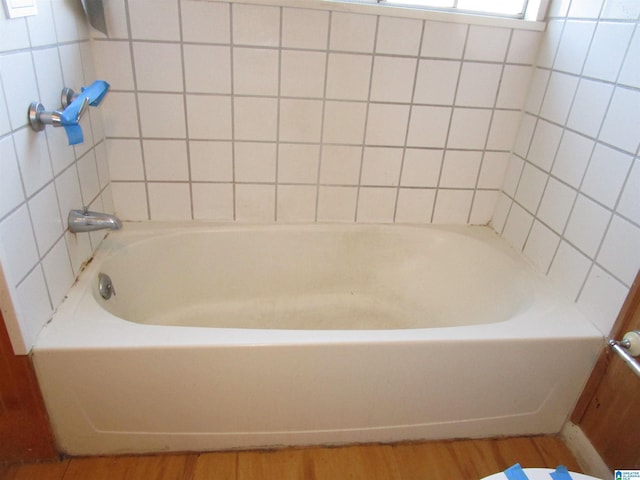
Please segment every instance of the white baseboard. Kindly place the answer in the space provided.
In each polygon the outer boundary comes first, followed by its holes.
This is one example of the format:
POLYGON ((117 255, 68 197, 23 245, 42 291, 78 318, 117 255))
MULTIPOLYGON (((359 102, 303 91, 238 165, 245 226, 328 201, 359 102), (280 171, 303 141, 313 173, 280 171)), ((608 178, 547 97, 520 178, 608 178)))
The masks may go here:
POLYGON ((613 473, 602 459, 600 455, 580 428, 571 422, 567 422, 560 433, 562 438, 569 449, 574 455, 584 473, 605 480, 609 480, 613 479, 613 473))

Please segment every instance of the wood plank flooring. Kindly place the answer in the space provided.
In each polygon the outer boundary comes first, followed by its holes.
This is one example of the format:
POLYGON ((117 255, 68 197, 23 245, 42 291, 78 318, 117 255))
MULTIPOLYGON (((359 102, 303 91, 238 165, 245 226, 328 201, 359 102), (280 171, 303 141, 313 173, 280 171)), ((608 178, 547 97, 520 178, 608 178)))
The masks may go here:
POLYGON ((259 480, 263 479, 288 480, 350 480, 477 480, 519 462, 523 467, 543 467, 554 468, 562 463, 572 471, 581 472, 575 459, 561 440, 555 437, 540 436, 497 439, 467 440, 336 447, 320 447, 266 451, 250 451, 105 457, 71 458, 53 463, 0 466, 0 480, 259 480))

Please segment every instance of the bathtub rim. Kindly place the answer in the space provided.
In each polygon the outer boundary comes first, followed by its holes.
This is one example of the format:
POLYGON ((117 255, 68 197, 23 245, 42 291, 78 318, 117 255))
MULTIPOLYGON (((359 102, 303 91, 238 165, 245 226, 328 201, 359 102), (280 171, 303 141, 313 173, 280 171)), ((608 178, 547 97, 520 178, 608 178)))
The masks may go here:
POLYGON ((488 226, 415 224, 347 224, 325 223, 303 224, 243 224, 195 221, 197 222, 123 222, 123 230, 107 235, 82 271, 63 302, 38 336, 33 349, 42 351, 75 349, 79 350, 121 348, 192 348, 212 346, 257 346, 315 344, 363 344, 385 342, 427 342, 453 339, 462 343, 486 340, 516 341, 522 339, 601 338, 604 343, 604 336, 591 324, 574 303, 555 294, 549 280, 535 270, 528 260, 512 248, 488 226), (376 330, 290 330, 194 327, 141 324, 120 318, 106 311, 95 302, 90 284, 97 275, 104 260, 111 256, 123 235, 127 245, 145 241, 156 235, 174 235, 186 232, 227 231, 251 231, 257 229, 334 230, 345 229, 408 229, 435 230, 463 236, 488 244, 524 266, 528 271, 534 291, 532 307, 507 320, 484 324, 446 327, 376 330))

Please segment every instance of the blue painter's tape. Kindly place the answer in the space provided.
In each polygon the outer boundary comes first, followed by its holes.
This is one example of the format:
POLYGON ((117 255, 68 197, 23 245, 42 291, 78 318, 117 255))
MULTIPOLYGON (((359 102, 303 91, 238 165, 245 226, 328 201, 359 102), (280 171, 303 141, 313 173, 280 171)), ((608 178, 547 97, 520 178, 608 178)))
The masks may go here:
POLYGON ((553 480, 572 480, 572 478, 569 473, 567 467, 563 466, 564 465, 560 465, 556 468, 556 472, 549 473, 553 480))
POLYGON ((81 127, 77 124, 64 125, 65 130, 68 138, 69 145, 74 145, 78 144, 83 143, 83 133, 81 127))
POLYGON ((522 469, 520 465, 517 463, 512 466, 508 468, 503 472, 507 476, 508 480, 528 480, 528 478, 522 469))
POLYGON ((106 81, 102 80, 96 80, 90 85, 86 87, 81 87, 81 96, 90 98, 90 106, 98 106, 103 99, 110 87, 110 86, 106 81))

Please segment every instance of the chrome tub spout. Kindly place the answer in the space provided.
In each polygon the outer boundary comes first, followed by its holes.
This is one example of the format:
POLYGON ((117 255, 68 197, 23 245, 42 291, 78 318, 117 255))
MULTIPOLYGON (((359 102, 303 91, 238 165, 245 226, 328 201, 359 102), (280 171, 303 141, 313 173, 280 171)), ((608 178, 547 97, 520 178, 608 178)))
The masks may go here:
POLYGON ((86 207, 81 210, 71 210, 68 217, 68 223, 69 229, 72 233, 87 232, 103 229, 107 229, 116 230, 122 227, 121 221, 114 215, 90 211, 86 207))

